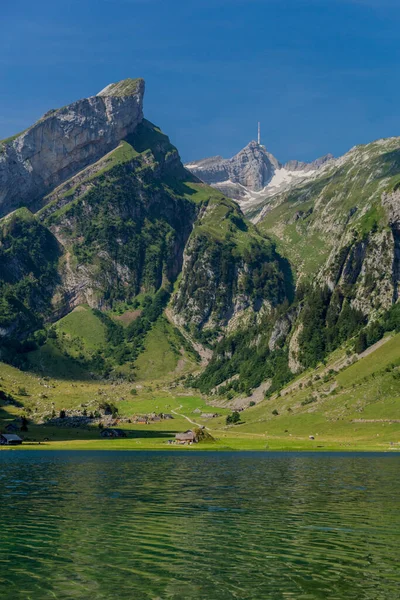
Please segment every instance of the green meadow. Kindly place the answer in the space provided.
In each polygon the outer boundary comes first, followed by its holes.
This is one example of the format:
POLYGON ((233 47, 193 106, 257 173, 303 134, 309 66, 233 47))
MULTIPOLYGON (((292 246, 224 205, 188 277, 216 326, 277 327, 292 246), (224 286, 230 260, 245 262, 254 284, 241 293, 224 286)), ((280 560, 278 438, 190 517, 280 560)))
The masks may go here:
MULTIPOLYGON (((326 363, 304 373, 279 393, 253 406, 248 405, 240 414, 240 423, 228 426, 225 419, 232 411, 227 401, 223 407, 214 405, 216 398, 203 396, 182 386, 182 373, 199 366, 176 349, 177 343, 173 327, 162 317, 146 336, 144 351, 137 360, 136 376, 133 382, 122 380, 106 382, 83 377, 78 365, 48 343, 32 355, 30 370, 22 371, 0 362, 0 388, 15 399, 15 404, 3 404, 0 408, 0 430, 21 414, 28 415, 29 423, 22 448, 37 449, 173 449, 179 451, 180 447, 168 443, 177 433, 196 426, 204 426, 214 441, 191 446, 199 450, 308 450, 312 451, 349 450, 400 451, 400 334, 388 336, 362 357, 347 356, 345 349, 335 351, 326 363), (113 403, 119 410, 115 425, 125 430, 127 437, 122 439, 102 439, 98 427, 56 427, 36 422, 47 413, 58 414, 61 409, 77 409, 93 411, 104 401, 113 403), (151 413, 171 413, 174 419, 139 424, 132 422, 135 416, 151 413), (202 412, 219 414, 213 418, 201 418, 202 412), (55 375, 42 377, 40 368, 55 375), (175 367, 175 379, 170 377, 175 367)), ((78 310, 57 324, 60 329, 70 332, 76 331, 75 316, 78 310)), ((96 345, 94 329, 89 327, 87 332, 80 330, 89 344, 96 345)), ((103 335, 99 328, 97 336, 103 335)))

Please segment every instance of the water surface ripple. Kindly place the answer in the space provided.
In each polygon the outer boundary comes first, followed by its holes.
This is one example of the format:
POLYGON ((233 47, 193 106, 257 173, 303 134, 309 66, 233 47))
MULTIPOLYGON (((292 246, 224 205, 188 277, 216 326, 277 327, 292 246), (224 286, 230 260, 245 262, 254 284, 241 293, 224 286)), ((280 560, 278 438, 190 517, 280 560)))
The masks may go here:
POLYGON ((341 600, 395 600, 400 598, 400 457, 385 455, 330 454, 151 452, 37 452, 12 451, 0 453, 0 596, 20 600, 202 599, 341 600))

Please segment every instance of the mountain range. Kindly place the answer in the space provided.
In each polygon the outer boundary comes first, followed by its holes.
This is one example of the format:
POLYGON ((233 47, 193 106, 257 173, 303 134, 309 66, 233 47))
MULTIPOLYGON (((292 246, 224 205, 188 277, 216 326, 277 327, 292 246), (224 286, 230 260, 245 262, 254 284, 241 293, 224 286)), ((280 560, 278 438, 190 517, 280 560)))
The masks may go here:
POLYGON ((175 381, 178 372, 184 385, 231 403, 260 389, 267 397, 279 393, 297 374, 320 364, 331 353, 347 344, 360 353, 383 337, 385 332, 400 327, 399 294, 400 272, 400 138, 390 138, 355 147, 339 159, 328 155, 309 163, 290 161, 283 166, 265 147, 253 141, 230 160, 217 156, 183 165, 177 150, 160 128, 145 119, 143 112, 144 82, 140 79, 129 79, 109 85, 96 95, 50 111, 24 132, 0 142, 0 359, 22 370, 47 374, 57 361, 66 362, 66 373, 78 369, 81 375, 100 380, 136 379, 146 348, 146 340, 155 327, 178 358, 168 376, 175 381), (99 336, 81 334, 89 322, 91 332, 100 331, 99 336), (80 323, 71 333, 71 321, 80 323))

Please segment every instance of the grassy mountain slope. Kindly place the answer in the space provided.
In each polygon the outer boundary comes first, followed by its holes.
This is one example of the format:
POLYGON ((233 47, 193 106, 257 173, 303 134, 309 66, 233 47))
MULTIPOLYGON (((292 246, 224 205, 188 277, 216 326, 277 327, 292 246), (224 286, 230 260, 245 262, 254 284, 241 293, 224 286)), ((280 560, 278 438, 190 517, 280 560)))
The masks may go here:
POLYGON ((400 178, 400 138, 390 138, 362 146, 357 146, 341 158, 328 164, 311 180, 271 199, 265 201, 251 211, 247 216, 257 220, 261 230, 273 236, 279 248, 291 261, 295 265, 299 276, 315 275, 316 271, 323 266, 331 251, 337 247, 342 237, 350 230, 362 238, 376 228, 388 227, 387 213, 382 203, 382 193, 396 188, 400 178))
POLYGON ((78 306, 69 314, 57 322, 55 329, 57 333, 65 338, 72 343, 75 339, 79 338, 87 349, 98 349, 103 347, 106 343, 107 329, 105 325, 94 313, 89 307, 82 306, 78 306))
MULTIPOLYGON (((12 396, 21 407, 0 403, 0 429, 19 415, 37 416, 67 408, 94 410, 102 401, 109 400, 117 405, 120 417, 131 417, 136 414, 175 411, 173 420, 140 425, 126 422, 120 424, 129 435, 125 440, 101 440, 97 427, 75 429, 29 424, 26 436, 36 440, 50 440, 39 447, 60 448, 172 448, 165 443, 176 433, 190 426, 185 416, 206 427, 216 440, 209 449, 232 449, 353 450, 400 450, 400 386, 400 333, 386 339, 356 361, 342 349, 331 355, 326 364, 305 373, 276 395, 241 413, 241 424, 226 426, 225 420, 230 411, 226 408, 214 408, 198 396, 188 395, 182 387, 168 389, 161 385, 138 384, 135 397, 130 392, 132 385, 125 382, 110 384, 91 381, 74 381, 52 378, 40 378, 6 365, 1 365, 1 389, 12 396), (202 412, 218 412, 221 416, 213 419, 201 417, 202 412)), ((32 442, 32 448, 38 447, 32 442)))
POLYGON ((370 354, 347 367, 346 356, 335 355, 328 364, 299 378, 291 391, 283 389, 279 397, 273 397, 246 411, 243 425, 238 426, 238 430, 249 433, 264 433, 273 439, 276 437, 292 446, 305 443, 311 434, 316 440, 310 440, 309 445, 342 446, 362 446, 390 447, 390 441, 397 445, 400 441, 400 335, 397 334, 370 354), (338 363, 344 365, 338 370, 338 363))
POLYGON ((178 330, 171 325, 164 317, 161 317, 147 335, 144 341, 144 349, 135 362, 136 370, 136 377, 137 381, 155 381, 167 378, 181 377, 194 369, 198 368, 198 355, 178 330))

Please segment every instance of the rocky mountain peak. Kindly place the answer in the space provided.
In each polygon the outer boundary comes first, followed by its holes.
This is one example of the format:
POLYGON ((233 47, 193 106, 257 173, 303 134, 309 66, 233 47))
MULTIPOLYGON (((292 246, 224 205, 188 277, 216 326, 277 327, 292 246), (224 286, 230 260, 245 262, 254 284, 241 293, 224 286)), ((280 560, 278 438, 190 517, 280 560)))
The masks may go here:
POLYGON ((127 79, 107 86, 95 96, 80 100, 60 109, 50 110, 38 121, 21 134, 0 142, 0 217, 21 205, 34 206, 51 190, 116 147, 128 135, 134 132, 143 119, 144 80, 140 79, 127 79))
POLYGON ((292 160, 283 165, 265 147, 253 139, 243 149, 230 159, 225 159, 218 156, 189 163, 185 166, 201 180, 220 189, 223 193, 237 200, 247 207, 254 201, 260 201, 263 194, 267 197, 277 193, 306 177, 312 176, 318 169, 334 157, 330 154, 309 163, 292 160))
POLYGON ((249 189, 257 192, 263 189, 271 179, 276 169, 280 168, 280 164, 274 156, 268 152, 264 146, 260 145, 255 141, 251 141, 243 149, 230 159, 225 159, 220 156, 208 158, 195 162, 186 165, 187 168, 206 183, 213 184, 221 188, 236 186, 236 192, 227 194, 235 198, 239 198, 249 189))
POLYGON ((271 179, 275 170, 281 166, 275 157, 267 151, 265 147, 252 140, 247 146, 236 155, 228 161, 229 178, 233 183, 238 183, 255 191, 259 191, 263 189, 271 179))

